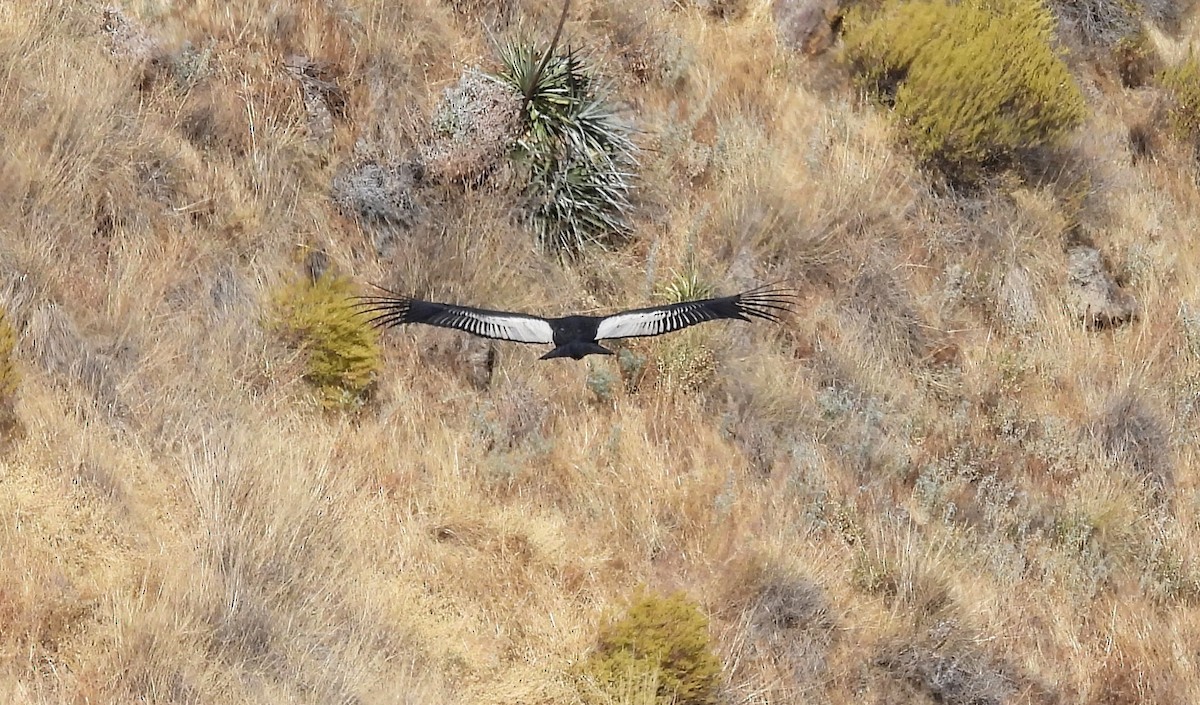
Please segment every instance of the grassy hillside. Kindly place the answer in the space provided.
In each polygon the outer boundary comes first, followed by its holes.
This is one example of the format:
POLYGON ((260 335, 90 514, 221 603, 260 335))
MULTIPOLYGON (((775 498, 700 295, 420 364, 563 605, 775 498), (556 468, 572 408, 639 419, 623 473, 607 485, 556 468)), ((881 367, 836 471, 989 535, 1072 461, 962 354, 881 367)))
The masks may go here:
POLYGON ((769 2, 577 0, 564 30, 634 126, 640 157, 627 235, 566 260, 538 246, 523 210, 519 167, 485 143, 438 143, 445 98, 471 70, 498 71, 500 42, 552 34, 559 8, 531 0, 135 1, 122 6, 52 1, 0 3, 0 656, 0 701, 11 703, 654 703, 661 684, 698 683, 694 703, 1200 703, 1200 434, 1200 186, 1185 92, 1156 72, 1185 65, 1195 31, 1186 12, 1147 6, 1100 32, 1076 4, 1057 6, 1056 40, 1086 101, 1086 118, 1060 140, 963 186, 905 146, 888 101, 871 100, 835 48, 789 49, 769 2), (554 314, 662 303, 677 291, 729 291, 786 278, 801 300, 783 326, 719 323, 625 345, 625 357, 538 363, 536 348, 499 342, 489 374, 487 345, 444 330, 410 329, 381 333, 382 358, 365 396, 334 405, 311 384, 310 352, 279 324, 296 282, 321 271, 445 301, 554 314), (639 639, 677 654, 672 667, 626 670, 639 639), (1110 286, 1119 314, 1087 308, 1088 286, 1110 286), (1112 276, 1107 285, 1080 283, 1098 271, 1112 276))

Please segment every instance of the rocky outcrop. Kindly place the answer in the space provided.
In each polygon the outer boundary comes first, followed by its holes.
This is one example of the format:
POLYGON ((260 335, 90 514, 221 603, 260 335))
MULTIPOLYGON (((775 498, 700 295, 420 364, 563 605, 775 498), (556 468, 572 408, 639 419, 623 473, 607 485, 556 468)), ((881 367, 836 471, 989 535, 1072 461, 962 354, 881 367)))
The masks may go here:
POLYGON ((1074 246, 1068 252, 1067 303, 1074 314, 1089 328, 1099 329, 1124 325, 1135 319, 1139 311, 1138 303, 1134 297, 1119 286, 1109 272, 1099 251, 1091 246, 1074 246))
POLYGON ((809 56, 815 56, 824 52, 832 46, 837 28, 840 22, 840 5, 838 0, 772 0, 772 13, 780 42, 790 48, 809 56))

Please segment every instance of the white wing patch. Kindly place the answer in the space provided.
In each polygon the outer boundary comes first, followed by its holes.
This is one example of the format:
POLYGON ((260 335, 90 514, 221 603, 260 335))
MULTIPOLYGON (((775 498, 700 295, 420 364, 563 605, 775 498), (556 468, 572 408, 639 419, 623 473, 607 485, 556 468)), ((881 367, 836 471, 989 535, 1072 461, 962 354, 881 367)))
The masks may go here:
POLYGON ((458 319, 467 331, 487 337, 525 343, 541 343, 548 344, 553 342, 553 331, 548 321, 531 317, 496 315, 486 315, 460 310, 450 310, 450 315, 458 319))
POLYGON ((596 335, 597 340, 642 336, 652 336, 668 331, 668 319, 679 314, 666 309, 649 311, 621 313, 609 316, 599 322, 596 335))

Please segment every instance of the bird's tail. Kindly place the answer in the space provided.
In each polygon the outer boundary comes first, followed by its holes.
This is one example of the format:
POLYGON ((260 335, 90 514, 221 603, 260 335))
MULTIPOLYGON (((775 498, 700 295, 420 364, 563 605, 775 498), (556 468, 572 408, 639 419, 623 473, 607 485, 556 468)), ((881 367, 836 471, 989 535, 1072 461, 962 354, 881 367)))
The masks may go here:
POLYGON ((737 295, 734 299, 738 319, 749 321, 752 317, 774 322, 779 322, 781 313, 791 311, 797 297, 797 292, 783 282, 777 282, 760 286, 737 295))
POLYGON ((543 360, 562 357, 570 357, 574 359, 581 359, 585 356, 590 354, 613 355, 613 352, 594 342, 573 342, 557 347, 539 358, 543 360))

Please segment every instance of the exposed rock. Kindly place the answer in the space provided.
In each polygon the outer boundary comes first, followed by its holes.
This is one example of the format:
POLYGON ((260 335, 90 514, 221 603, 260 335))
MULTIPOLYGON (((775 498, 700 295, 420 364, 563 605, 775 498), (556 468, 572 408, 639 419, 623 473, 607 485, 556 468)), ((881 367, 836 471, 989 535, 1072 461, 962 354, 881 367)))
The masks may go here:
POLYGON ((1130 322, 1138 315, 1139 307, 1135 298, 1119 286, 1108 272, 1100 252, 1095 248, 1087 246, 1074 246, 1068 252, 1068 271, 1067 296, 1069 308, 1090 328, 1095 329, 1119 326, 1130 322))
POLYGON ((1033 286, 1028 273, 1023 267, 1014 266, 1006 271, 1000 283, 998 295, 1000 302, 1001 316, 1008 325, 1017 330, 1027 330, 1034 327, 1040 315, 1033 286))
POLYGON ((840 19, 838 0, 772 0, 772 13, 780 42, 790 48, 810 56, 819 55, 832 46, 836 27, 840 19))

